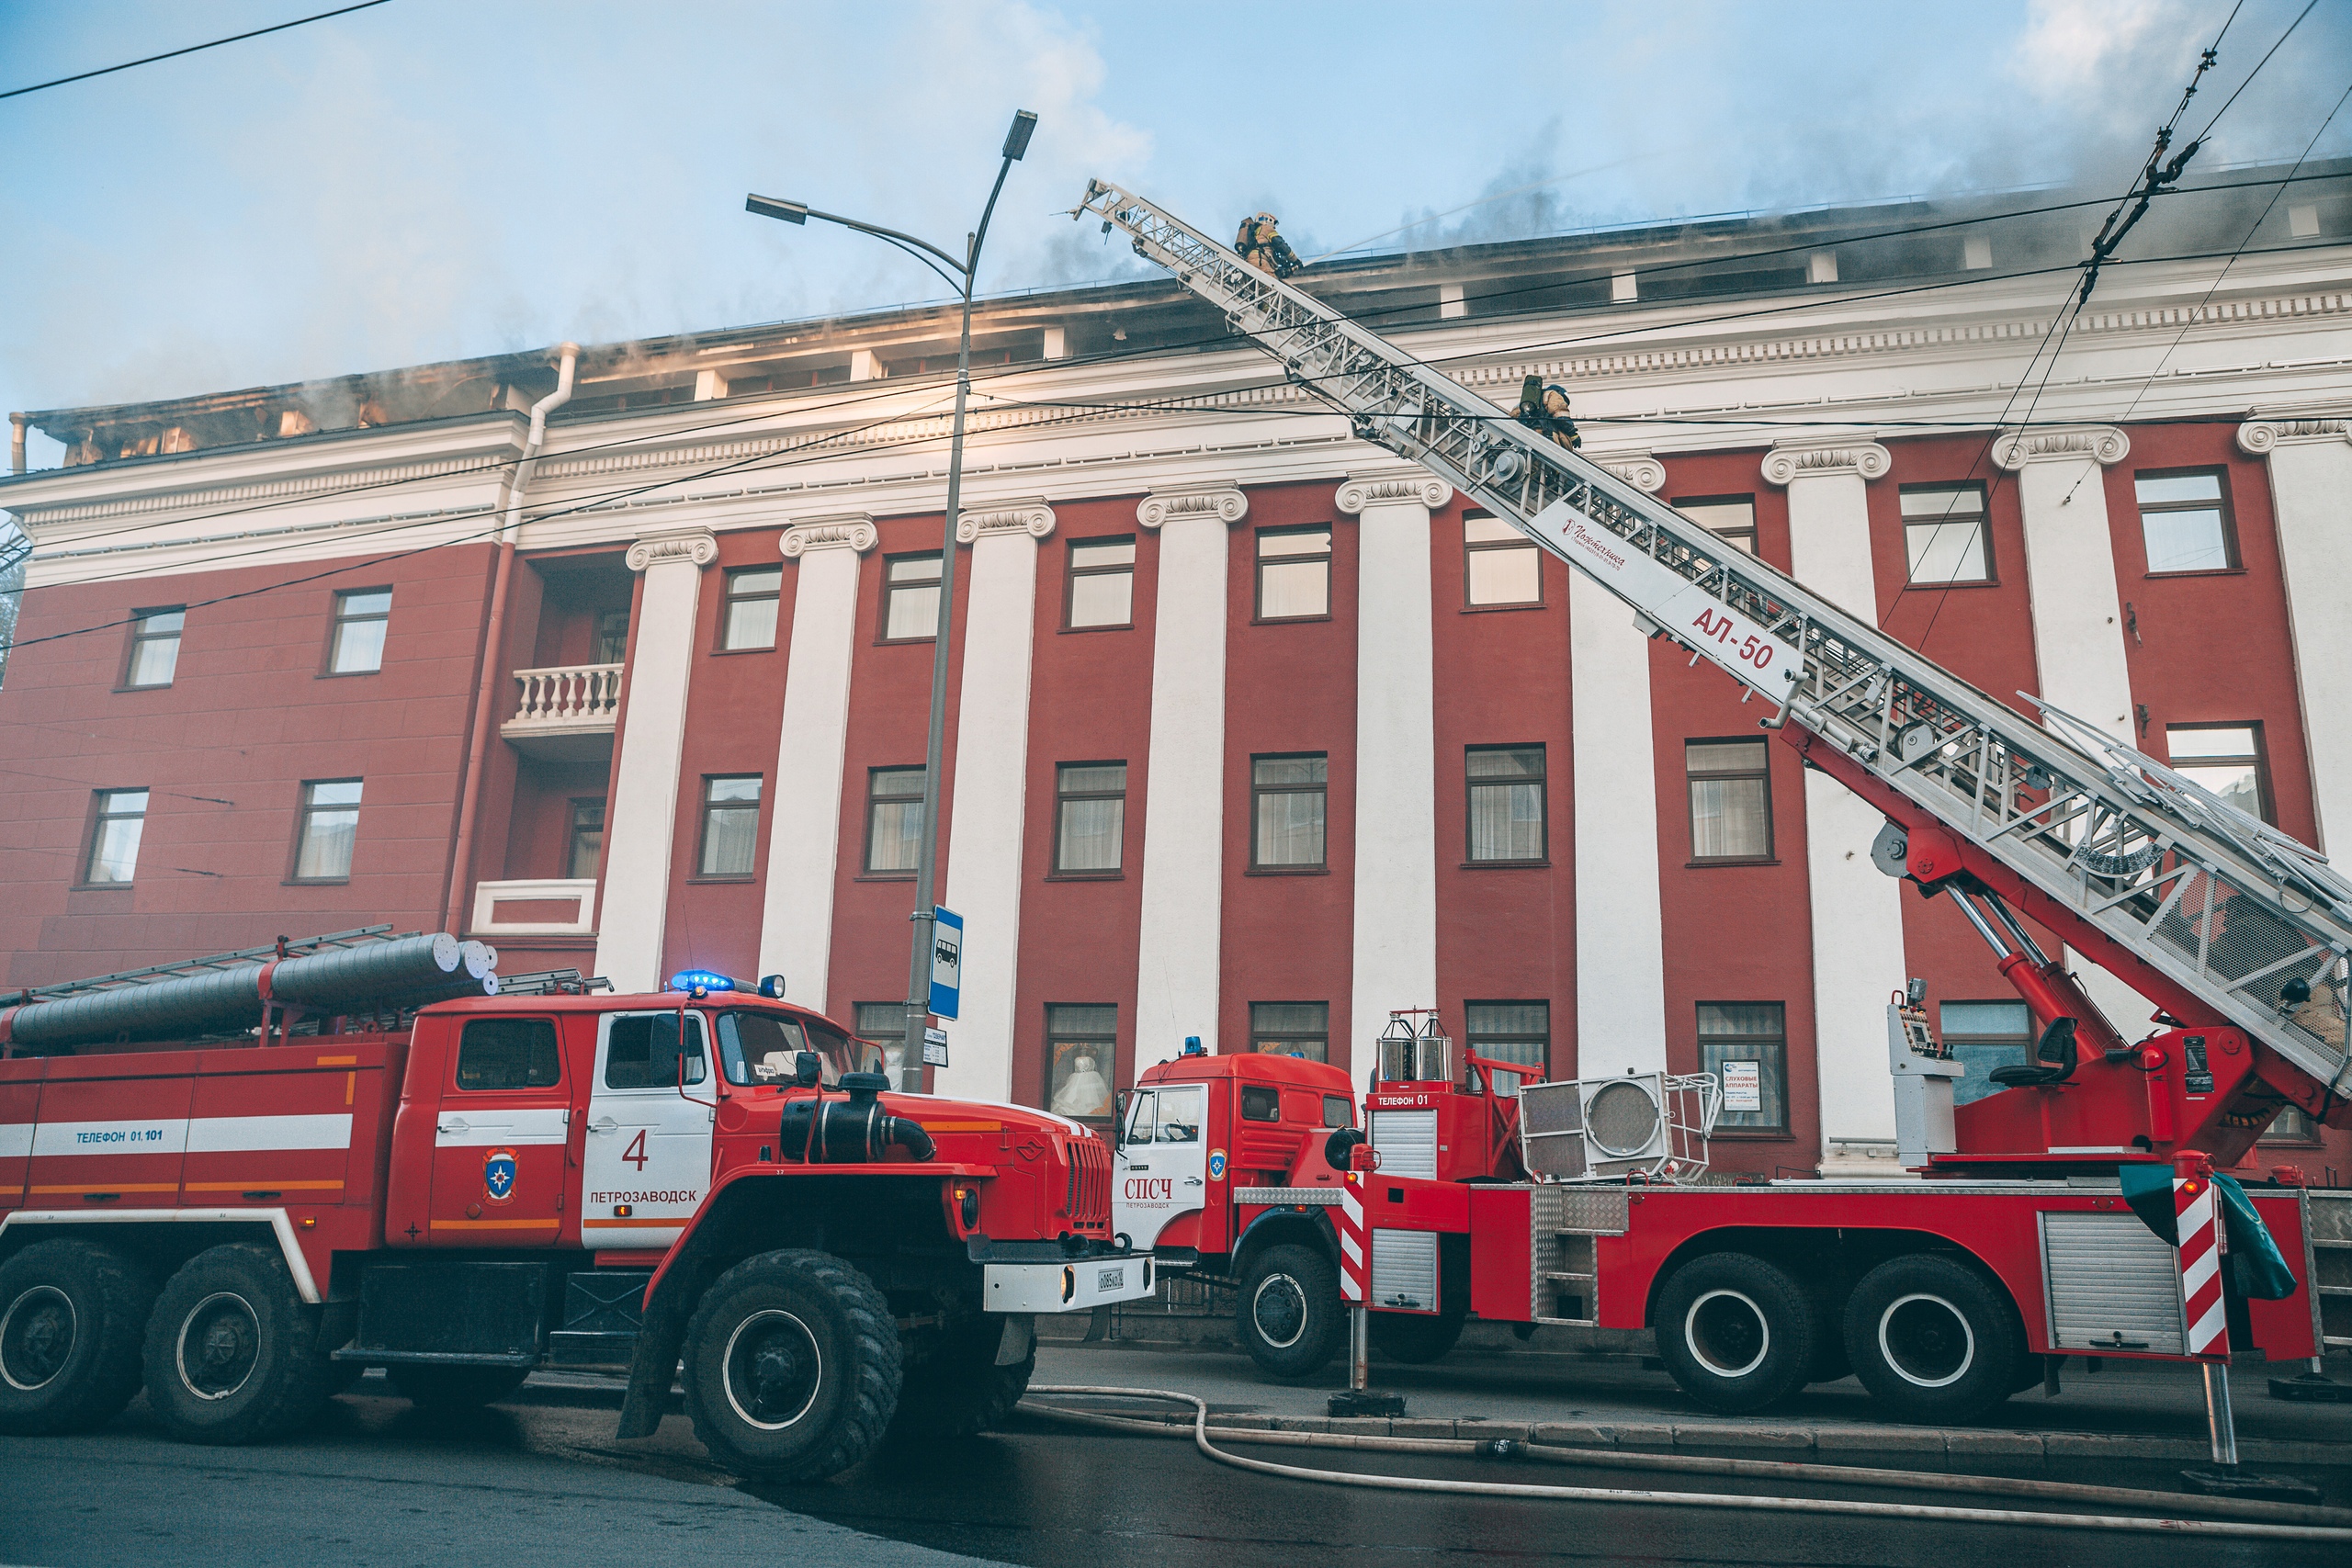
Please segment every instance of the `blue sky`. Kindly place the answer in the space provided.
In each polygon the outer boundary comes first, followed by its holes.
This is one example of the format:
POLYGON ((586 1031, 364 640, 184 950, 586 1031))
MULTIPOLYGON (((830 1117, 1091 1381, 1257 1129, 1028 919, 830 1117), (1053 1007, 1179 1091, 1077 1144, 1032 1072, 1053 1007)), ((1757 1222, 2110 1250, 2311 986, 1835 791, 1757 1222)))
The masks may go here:
MULTIPOLYGON (((2231 0, 1914 0, 1903 5, 1702 0, 1487 5, 868 0, 865 5, 395 0, 379 9, 0 103, 0 407, 19 409, 178 395, 584 339, 593 341, 876 307, 940 293, 935 278, 868 239, 748 217, 741 197, 753 188, 914 231, 951 248, 976 215, 1012 109, 1041 113, 1035 145, 1008 186, 983 271, 984 291, 1102 277, 1133 263, 1063 217, 1091 172, 1121 179, 1214 231, 1264 206, 1307 255, 1537 181, 1541 186, 1378 242, 1378 248, 1696 214, 2091 178, 2122 189, 2231 0)), ((292 18, 333 0, 0 0, 0 90, 292 18)), ((2294 158, 2352 78, 2352 0, 2325 0, 2231 111, 2199 164, 2294 158)), ((2301 0, 2246 0, 2188 124, 2201 125, 2301 7, 2301 0)), ((2352 152, 2352 108, 2317 151, 2352 152)))

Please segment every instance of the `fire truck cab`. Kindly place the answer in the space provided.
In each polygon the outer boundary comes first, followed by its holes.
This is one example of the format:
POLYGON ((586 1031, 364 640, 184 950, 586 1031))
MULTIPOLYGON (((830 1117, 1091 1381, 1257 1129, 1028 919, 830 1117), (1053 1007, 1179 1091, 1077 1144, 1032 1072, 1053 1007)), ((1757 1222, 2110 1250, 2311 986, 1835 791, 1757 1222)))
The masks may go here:
POLYGON ((1268 1054, 1209 1055, 1189 1042, 1185 1055, 1145 1070, 1120 1111, 1113 1228, 1164 1268, 1182 1268, 1238 1288, 1241 1342, 1264 1369, 1280 1375, 1303 1375, 1324 1364, 1342 1332, 1337 1303, 1340 1250, 1329 1211, 1339 1201, 1342 1173, 1328 1158, 1332 1134, 1356 1125, 1353 1087, 1343 1069, 1297 1056, 1268 1054))

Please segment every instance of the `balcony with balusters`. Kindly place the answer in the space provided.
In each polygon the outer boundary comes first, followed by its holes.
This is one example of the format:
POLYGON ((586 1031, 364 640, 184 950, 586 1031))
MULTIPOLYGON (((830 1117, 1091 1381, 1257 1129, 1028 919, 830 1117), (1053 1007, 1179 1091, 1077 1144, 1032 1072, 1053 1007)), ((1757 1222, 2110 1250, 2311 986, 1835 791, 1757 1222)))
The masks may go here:
POLYGON ((526 756, 552 761, 608 760, 616 729, 624 662, 569 665, 513 671, 518 689, 516 708, 501 726, 501 735, 526 756))

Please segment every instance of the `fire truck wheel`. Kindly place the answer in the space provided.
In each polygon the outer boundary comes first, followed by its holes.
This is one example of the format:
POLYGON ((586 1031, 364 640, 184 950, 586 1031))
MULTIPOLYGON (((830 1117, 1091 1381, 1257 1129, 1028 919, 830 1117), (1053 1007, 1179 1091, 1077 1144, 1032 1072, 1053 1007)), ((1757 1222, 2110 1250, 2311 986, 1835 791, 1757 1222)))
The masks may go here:
POLYGON ((390 1368, 388 1375, 394 1391, 421 1409, 435 1411, 459 1411, 475 1409, 505 1398, 522 1386, 531 1369, 520 1368, 404 1364, 390 1368))
POLYGON ((1786 1271, 1763 1258, 1724 1251, 1694 1258, 1676 1269, 1658 1295, 1655 1331, 1661 1359, 1679 1385, 1703 1407, 1725 1415, 1762 1410, 1801 1387, 1815 1361, 1814 1340, 1819 1330, 1808 1295, 1786 1271))
POLYGON ((1006 1419, 1025 1393, 1036 1365, 1034 1336, 1025 1359, 1001 1366, 995 1361, 1005 1335, 1005 1318, 976 1314, 947 1329, 926 1359, 907 1368, 898 1410, 889 1428, 893 1439, 929 1439, 959 1438, 995 1428, 1006 1419))
POLYGON ((1964 1420, 1984 1413, 2017 1392, 2024 1356, 2023 1334, 2013 1309, 1981 1275, 1952 1258, 1924 1253, 1898 1257, 1876 1266, 1858 1283, 1844 1317, 1844 1336, 1857 1376, 1876 1398, 1899 1418, 1927 1421, 1964 1420))
POLYGON ((239 1444, 284 1436, 311 1417, 329 1400, 337 1371, 321 1335, 321 1310, 303 1303, 277 1252, 250 1243, 212 1247, 189 1260, 165 1284, 147 1328, 144 1359, 148 1401, 165 1428, 179 1440, 219 1445, 239 1444))
POLYGON ((1239 1337, 1251 1359, 1269 1375, 1285 1378, 1307 1377, 1323 1369, 1339 1348, 1344 1333, 1344 1317, 1336 1267, 1321 1251, 1301 1244, 1282 1244, 1264 1248, 1248 1268, 1239 1288, 1237 1316, 1239 1337))
POLYGON ((1372 1348, 1391 1360, 1410 1364, 1426 1364, 1441 1359, 1457 1344, 1464 1326, 1466 1313, 1446 1312, 1434 1314, 1377 1312, 1369 1314, 1368 1326, 1372 1348))
POLYGON ((106 1247, 83 1241, 59 1240, 29 1246, 0 1266, 0 1434, 27 1435, 92 1429, 113 1418, 138 1392, 141 1378, 139 1343, 156 1289, 146 1268, 106 1247))
POLYGON ((856 1464, 882 1439, 896 1412, 903 1382, 899 1341, 888 1303, 866 1276, 837 1257, 810 1249, 787 1249, 759 1254, 730 1268, 704 1294, 687 1330, 684 1347, 686 1409, 697 1437, 720 1463, 742 1474, 786 1481, 821 1480, 856 1464))

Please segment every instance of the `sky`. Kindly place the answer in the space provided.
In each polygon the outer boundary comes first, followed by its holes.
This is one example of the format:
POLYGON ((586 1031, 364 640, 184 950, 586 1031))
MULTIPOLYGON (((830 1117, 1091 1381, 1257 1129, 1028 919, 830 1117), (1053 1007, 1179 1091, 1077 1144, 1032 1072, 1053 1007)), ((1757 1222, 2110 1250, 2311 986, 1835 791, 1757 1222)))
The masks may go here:
MULTIPOLYGON (((1215 233, 1265 208, 1305 256, 1357 245, 1381 250, 1706 214, 2047 184, 2127 184, 2233 0, 1749 0, 1445 4, 876 0, 755 5, 743 0, 394 0, 372 9, 0 103, 0 410, 148 400, 494 353, 867 310, 940 295, 939 280, 878 242, 839 230, 791 228, 742 211, 747 191, 780 196, 919 233, 953 251, 978 213, 1012 111, 1038 112, 1036 140, 1007 185, 980 270, 983 293, 1131 275, 1138 263, 1066 215, 1091 174, 1125 184, 1215 233)), ((336 0, 0 0, 0 92, 305 16, 336 0)), ((2352 0, 2324 0, 2226 114, 2197 167, 2296 158, 2352 82, 2352 0)), ((2200 128, 2293 20, 2305 0, 2243 0, 2186 125, 2200 128)), ((2352 154, 2352 105, 2322 135, 2314 156, 2352 154)), ((54 465, 62 449, 36 437, 33 466, 54 465)))

